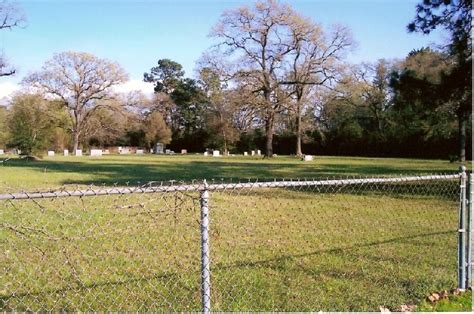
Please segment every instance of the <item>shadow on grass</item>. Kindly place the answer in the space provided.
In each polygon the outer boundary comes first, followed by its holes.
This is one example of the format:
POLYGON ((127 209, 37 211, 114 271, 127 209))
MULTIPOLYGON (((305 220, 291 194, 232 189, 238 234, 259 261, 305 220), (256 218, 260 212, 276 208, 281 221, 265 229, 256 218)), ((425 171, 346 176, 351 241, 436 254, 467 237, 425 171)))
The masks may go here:
MULTIPOLYGON (((402 237, 398 237, 380 241, 374 241, 367 243, 345 247, 319 250, 302 254, 284 255, 274 258, 259 261, 239 262, 230 264, 222 263, 217 263, 211 267, 214 272, 233 270, 241 268, 269 268, 277 270, 284 270, 283 266, 286 262, 294 259, 325 254, 338 254, 351 255, 350 251, 365 247, 369 247, 393 243, 403 243, 415 239, 432 237, 432 236, 453 234, 453 230, 449 231, 434 232, 402 237)), ((132 278, 124 280, 99 282, 88 284, 83 284, 78 282, 73 286, 34 292, 18 293, 0 296, 0 310, 4 311, 19 310, 8 308, 8 302, 12 299, 30 297, 37 298, 41 296, 58 294, 61 295, 69 291, 79 292, 102 287, 113 288, 130 284, 145 283, 154 280, 173 280, 175 286, 179 282, 179 278, 182 278, 183 273, 165 273, 137 278, 132 278)), ((329 272, 325 275, 335 277, 341 276, 337 273, 329 272)), ((388 260, 392 263, 399 263, 400 261, 388 260)), ((314 272, 310 272, 309 275, 313 276, 314 272)), ((306 269, 301 270, 308 272, 306 269)))
MULTIPOLYGON (((278 178, 312 178, 319 179, 331 177, 360 176, 414 175, 430 173, 426 170, 412 167, 402 168, 398 165, 353 163, 345 164, 343 159, 339 164, 325 163, 301 163, 287 159, 283 160, 248 161, 216 160, 209 159, 204 161, 184 159, 178 157, 175 162, 170 162, 171 158, 165 159, 156 158, 156 162, 150 158, 144 163, 138 159, 130 159, 125 162, 117 160, 58 161, 49 160, 29 161, 14 159, 7 162, 4 167, 23 169, 28 168, 37 172, 64 173, 64 179, 60 184, 92 184, 96 185, 129 184, 134 185, 151 181, 167 181, 171 180, 184 181, 189 181, 197 179, 210 179, 232 181, 259 179, 260 181, 278 178), (83 174, 92 174, 94 179, 68 179, 68 173, 83 174)), ((452 172, 452 169, 444 168, 435 171, 440 172, 452 172)))
POLYGON ((259 261, 249 262, 241 262, 226 266, 224 263, 218 264, 212 268, 215 270, 219 270, 240 268, 257 267, 269 267, 271 268, 274 263, 281 263, 293 259, 306 257, 318 255, 323 254, 346 254, 347 251, 355 250, 360 248, 376 246, 385 244, 396 243, 400 244, 407 240, 411 240, 419 238, 431 237, 431 236, 455 234, 455 230, 449 230, 451 231, 446 231, 427 233, 416 235, 403 237, 399 237, 385 240, 381 241, 373 241, 368 243, 339 248, 325 249, 306 253, 291 255, 283 255, 276 258, 263 260, 259 261))

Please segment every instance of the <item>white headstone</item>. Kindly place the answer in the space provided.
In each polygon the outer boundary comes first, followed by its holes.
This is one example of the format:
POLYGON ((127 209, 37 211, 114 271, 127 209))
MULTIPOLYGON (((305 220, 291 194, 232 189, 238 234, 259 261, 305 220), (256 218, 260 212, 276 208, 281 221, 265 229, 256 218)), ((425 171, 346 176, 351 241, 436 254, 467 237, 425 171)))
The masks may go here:
POLYGON ((216 150, 214 150, 213 153, 213 157, 219 157, 220 155, 220 151, 216 150))
POLYGON ((208 151, 204 152, 204 156, 208 156, 208 152, 206 152, 208 151))
POLYGON ((47 155, 48 153, 48 157, 49 155, 51 157, 55 155, 55 152, 53 151, 48 151, 47 155))
POLYGON ((257 150, 257 155, 260 156, 261 154, 261 150, 257 150))
POLYGON ((304 161, 313 161, 313 156, 311 155, 304 155, 304 161))
POLYGON ((77 149, 75 153, 75 156, 82 156, 82 150, 81 149, 77 149))
POLYGON ((109 149, 105 149, 103 152, 103 154, 110 154, 110 153, 109 149))
POLYGON ((187 149, 182 149, 181 152, 181 154, 187 154, 187 149))
POLYGON ((248 156, 248 152, 245 151, 244 154, 244 156, 248 156))
POLYGON ((137 149, 136 152, 137 155, 143 155, 144 154, 144 150, 142 149, 137 149))
POLYGON ((129 149, 128 147, 124 147, 120 149, 119 152, 121 154, 129 154, 129 149))
POLYGON ((251 156, 254 156, 255 155, 255 151, 253 149, 251 152, 251 156))
POLYGON ((4 150, 2 149, 0 149, 0 155, 4 155, 4 150))
POLYGON ((103 153, 101 149, 91 149, 90 154, 90 156, 102 156, 102 152, 103 153))
POLYGON ((163 154, 163 150, 164 146, 162 143, 156 143, 155 147, 154 148, 154 153, 157 154, 163 154))
POLYGON ((64 153, 63 151, 64 156, 68 156, 69 154, 69 150, 68 149, 64 149, 64 153))

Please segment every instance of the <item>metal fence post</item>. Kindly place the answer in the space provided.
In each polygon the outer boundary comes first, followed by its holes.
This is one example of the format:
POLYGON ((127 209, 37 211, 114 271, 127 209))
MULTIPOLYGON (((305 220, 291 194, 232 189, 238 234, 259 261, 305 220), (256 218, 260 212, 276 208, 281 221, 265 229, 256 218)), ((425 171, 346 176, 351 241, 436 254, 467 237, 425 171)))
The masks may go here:
POLYGON ((458 238, 458 288, 462 290, 466 290, 466 272, 465 261, 466 263, 465 254, 465 248, 466 240, 465 242, 466 232, 465 218, 466 196, 466 184, 467 178, 464 166, 460 166, 460 188, 459 215, 458 238))
POLYGON ((210 265, 209 232, 209 209, 208 205, 209 197, 209 192, 207 188, 208 186, 206 180, 204 180, 204 190, 201 191, 200 199, 201 211, 201 222, 200 220, 201 228, 201 285, 202 307, 203 313, 210 313, 211 309, 210 274, 210 265))
POLYGON ((466 256, 466 288, 472 287, 472 229, 472 212, 473 194, 474 196, 473 187, 474 182, 472 172, 468 176, 467 202, 467 225, 466 256))

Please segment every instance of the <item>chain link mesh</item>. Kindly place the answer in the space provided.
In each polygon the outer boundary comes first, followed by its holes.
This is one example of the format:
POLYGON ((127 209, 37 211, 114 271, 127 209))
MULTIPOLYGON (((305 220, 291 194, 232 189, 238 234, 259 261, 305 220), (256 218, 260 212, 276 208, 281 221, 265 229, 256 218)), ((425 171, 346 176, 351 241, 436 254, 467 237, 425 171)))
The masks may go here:
POLYGON ((378 311, 381 306, 394 309, 408 302, 415 302, 432 292, 456 287, 457 259, 457 228, 459 197, 459 175, 440 175, 423 177, 330 179, 319 181, 293 181, 255 182, 164 185, 150 184, 136 188, 124 187, 50 191, 39 193, 13 193, 0 195, 0 239, 2 272, 0 298, 0 311, 202 311, 201 252, 200 197, 205 189, 209 191, 209 230, 211 285, 212 311, 378 311))
POLYGON ((200 263, 199 194, 194 191, 175 191, 171 193, 144 193, 135 188, 136 193, 103 195, 82 197, 38 198, 3 200, 1 206, 1 227, 0 236, 2 275, 0 307, 3 311, 183 311, 200 311, 200 263))

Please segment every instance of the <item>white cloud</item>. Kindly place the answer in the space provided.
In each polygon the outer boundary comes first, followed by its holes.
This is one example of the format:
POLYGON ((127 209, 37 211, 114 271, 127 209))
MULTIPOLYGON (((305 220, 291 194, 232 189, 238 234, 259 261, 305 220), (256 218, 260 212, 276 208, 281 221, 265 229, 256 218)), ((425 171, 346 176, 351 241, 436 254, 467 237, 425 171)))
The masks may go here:
POLYGON ((10 82, 0 82, 0 99, 3 98, 7 98, 12 96, 14 92, 20 90, 20 86, 17 84, 10 82))
POLYGON ((115 86, 114 89, 117 92, 122 93, 126 93, 124 94, 134 91, 138 91, 136 90, 143 92, 145 95, 150 96, 152 95, 154 91, 152 83, 148 83, 140 80, 130 80, 122 84, 115 86))

